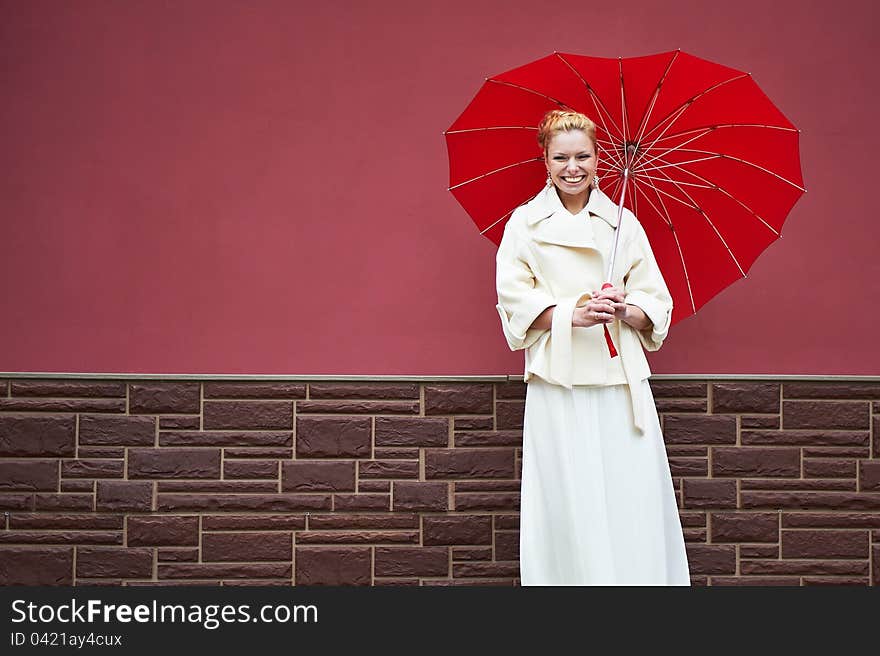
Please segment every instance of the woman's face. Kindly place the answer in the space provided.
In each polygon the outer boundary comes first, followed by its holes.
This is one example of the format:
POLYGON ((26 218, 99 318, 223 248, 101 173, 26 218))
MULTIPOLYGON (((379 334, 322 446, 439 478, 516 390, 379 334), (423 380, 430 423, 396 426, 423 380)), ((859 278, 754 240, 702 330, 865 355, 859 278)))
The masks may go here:
POLYGON ((554 185, 563 193, 574 196, 589 195, 591 184, 596 174, 597 164, 595 145, 583 130, 572 130, 558 133, 550 139, 545 156, 545 162, 554 185))

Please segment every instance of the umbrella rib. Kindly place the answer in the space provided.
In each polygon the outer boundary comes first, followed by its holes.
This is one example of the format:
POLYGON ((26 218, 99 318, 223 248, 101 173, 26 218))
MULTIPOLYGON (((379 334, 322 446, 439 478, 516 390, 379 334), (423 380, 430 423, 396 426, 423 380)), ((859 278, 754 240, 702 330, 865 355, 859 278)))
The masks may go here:
MULTIPOLYGON (((676 167, 705 183, 704 185, 693 183, 678 181, 678 184, 719 191, 726 196, 738 204, 758 220, 769 230, 778 237, 780 233, 749 206, 724 188, 716 184, 694 172, 680 167, 676 167)), ((644 175, 640 177, 652 180, 662 180, 651 176, 644 175)), ((668 177, 662 181, 668 181, 668 177)))
POLYGON ((509 82, 500 80, 493 78, 489 78, 485 81, 507 86, 534 94, 546 99, 562 107, 571 109, 568 105, 557 99, 536 90, 509 82))
POLYGON ((449 192, 465 185, 502 171, 531 162, 542 161, 542 157, 536 157, 525 160, 504 166, 480 175, 465 181, 452 186, 448 188, 449 192))
POLYGON ((736 265, 742 276, 745 277, 746 275, 736 257, 728 245, 726 241, 712 221, 707 212, 683 189, 679 185, 676 181, 672 179, 662 170, 661 175, 667 177, 668 181, 674 186, 693 204, 697 211, 706 221, 713 230, 725 248, 736 265))
POLYGON ((676 50, 673 54, 653 93, 648 106, 644 114, 640 125, 637 131, 637 135, 635 141, 637 143, 641 142, 657 100, 659 93, 672 65, 678 57, 680 50, 676 50))
POLYGON ((688 270, 677 234, 672 223, 668 210, 656 187, 650 185, 651 189, 657 194, 657 200, 662 208, 662 212, 656 207, 644 190, 641 189, 639 185, 635 185, 636 193, 641 192, 645 199, 660 216, 665 218, 666 222, 672 233, 679 256, 687 287, 689 298, 693 312, 696 313, 696 308, 688 270))
POLYGON ((494 222, 484 229, 480 231, 480 234, 483 235, 490 230, 499 223, 507 218, 511 216, 514 211, 535 196, 535 194, 531 194, 518 204, 512 209, 506 213, 500 218, 494 222))
MULTIPOLYGON (((712 130, 707 128, 704 132, 699 134, 676 146, 656 155, 641 163, 643 167, 661 157, 664 157, 670 153, 683 148, 688 144, 700 138, 712 130)), ((656 139, 649 148, 650 149, 656 143, 656 139)), ((644 154, 646 155, 648 151, 646 150, 644 154)))
POLYGON ((444 133, 445 135, 484 131, 495 130, 518 129, 523 129, 537 131, 537 127, 533 126, 490 126, 488 127, 474 128, 454 130, 449 130, 444 133))
MULTIPOLYGON (((701 184, 690 182, 679 181, 678 183, 685 186, 690 186, 699 188, 704 189, 713 190, 718 188, 710 183, 706 184, 701 184)), ((642 174, 638 176, 638 179, 656 181, 666 182, 669 181, 665 178, 661 178, 648 175, 642 174)))
POLYGON ((694 132, 702 131, 706 131, 701 137, 717 129, 734 128, 760 128, 776 130, 788 132, 800 132, 795 128, 753 123, 728 123, 694 128, 680 132, 670 134, 656 139, 653 143, 687 135, 694 132))
POLYGON ((624 78, 622 66, 622 58, 618 57, 619 74, 620 84, 620 90, 621 110, 623 130, 624 152, 626 152, 626 145, 629 140, 628 135, 628 118, 626 98, 624 78))
MULTIPOLYGON (((805 192, 805 188, 770 170, 755 163, 745 159, 722 153, 717 153, 709 151, 694 149, 686 149, 682 148, 681 152, 710 155, 713 156, 705 159, 728 159, 739 162, 762 171, 799 190, 805 192)), ((691 160, 693 161, 680 163, 682 164, 691 163, 702 160, 691 160)), ((665 167, 654 167, 656 168, 666 168, 665 167)))
POLYGON ((748 74, 743 73, 734 77, 721 81, 690 98, 676 108, 672 109, 668 115, 662 119, 649 131, 645 133, 644 137, 648 136, 660 128, 664 123, 671 122, 664 129, 664 133, 668 130, 678 117, 698 100, 713 91, 729 83, 748 77, 748 74))
POLYGON ((618 133, 622 135, 623 131, 617 126, 605 104, 592 87, 586 81, 581 75, 579 71, 575 68, 559 53, 555 53, 558 58, 568 67, 583 84, 589 94, 593 99, 599 112, 599 117, 602 123, 604 131, 611 137, 612 133, 608 128, 601 110, 603 110, 608 116, 608 120, 618 133))

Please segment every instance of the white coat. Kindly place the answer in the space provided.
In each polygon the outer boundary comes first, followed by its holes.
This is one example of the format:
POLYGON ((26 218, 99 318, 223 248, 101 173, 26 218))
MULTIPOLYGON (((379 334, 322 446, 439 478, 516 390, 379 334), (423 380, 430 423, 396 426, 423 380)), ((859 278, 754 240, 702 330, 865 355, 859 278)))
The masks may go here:
MULTIPOLYGON (((552 185, 514 211, 506 226, 496 257, 497 306, 504 334, 511 350, 525 349, 525 381, 533 375, 560 386, 628 384, 631 395, 651 373, 642 348, 652 351, 660 348, 671 323, 672 300, 641 224, 629 210, 624 209, 615 267, 611 282, 624 290, 626 303, 639 306, 652 321, 652 328, 639 332, 623 322, 607 324, 620 358, 610 358, 602 326, 571 327, 573 309, 589 300, 591 290, 600 290, 605 279, 617 223, 618 206, 598 189, 592 190, 587 205, 581 213, 573 216, 563 205, 552 185), (528 329, 535 320, 547 308, 555 305, 551 330, 528 329)), ((635 426, 642 432, 645 425, 641 404, 632 399, 635 426)))

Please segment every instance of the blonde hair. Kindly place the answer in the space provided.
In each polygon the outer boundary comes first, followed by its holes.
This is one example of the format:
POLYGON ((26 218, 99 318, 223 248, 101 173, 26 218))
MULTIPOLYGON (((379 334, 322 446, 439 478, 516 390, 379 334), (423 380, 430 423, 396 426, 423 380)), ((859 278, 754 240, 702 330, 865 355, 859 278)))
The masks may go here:
POLYGON ((592 142, 595 148, 598 148, 596 141, 596 127, 594 122, 584 114, 575 111, 551 110, 545 114, 538 127, 537 140, 542 150, 546 153, 550 140, 557 134, 574 130, 582 130, 592 142))

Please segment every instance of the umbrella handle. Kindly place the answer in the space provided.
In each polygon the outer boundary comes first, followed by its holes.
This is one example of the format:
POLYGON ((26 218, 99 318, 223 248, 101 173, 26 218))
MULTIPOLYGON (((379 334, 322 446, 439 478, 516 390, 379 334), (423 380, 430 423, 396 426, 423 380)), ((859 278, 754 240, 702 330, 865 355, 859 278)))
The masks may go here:
MULTIPOLYGON (((618 353, 614 345, 606 324, 603 325, 605 340, 609 350, 609 354, 611 358, 617 357, 618 353)), ((602 286, 602 290, 613 286, 611 283, 606 282, 602 286)))

